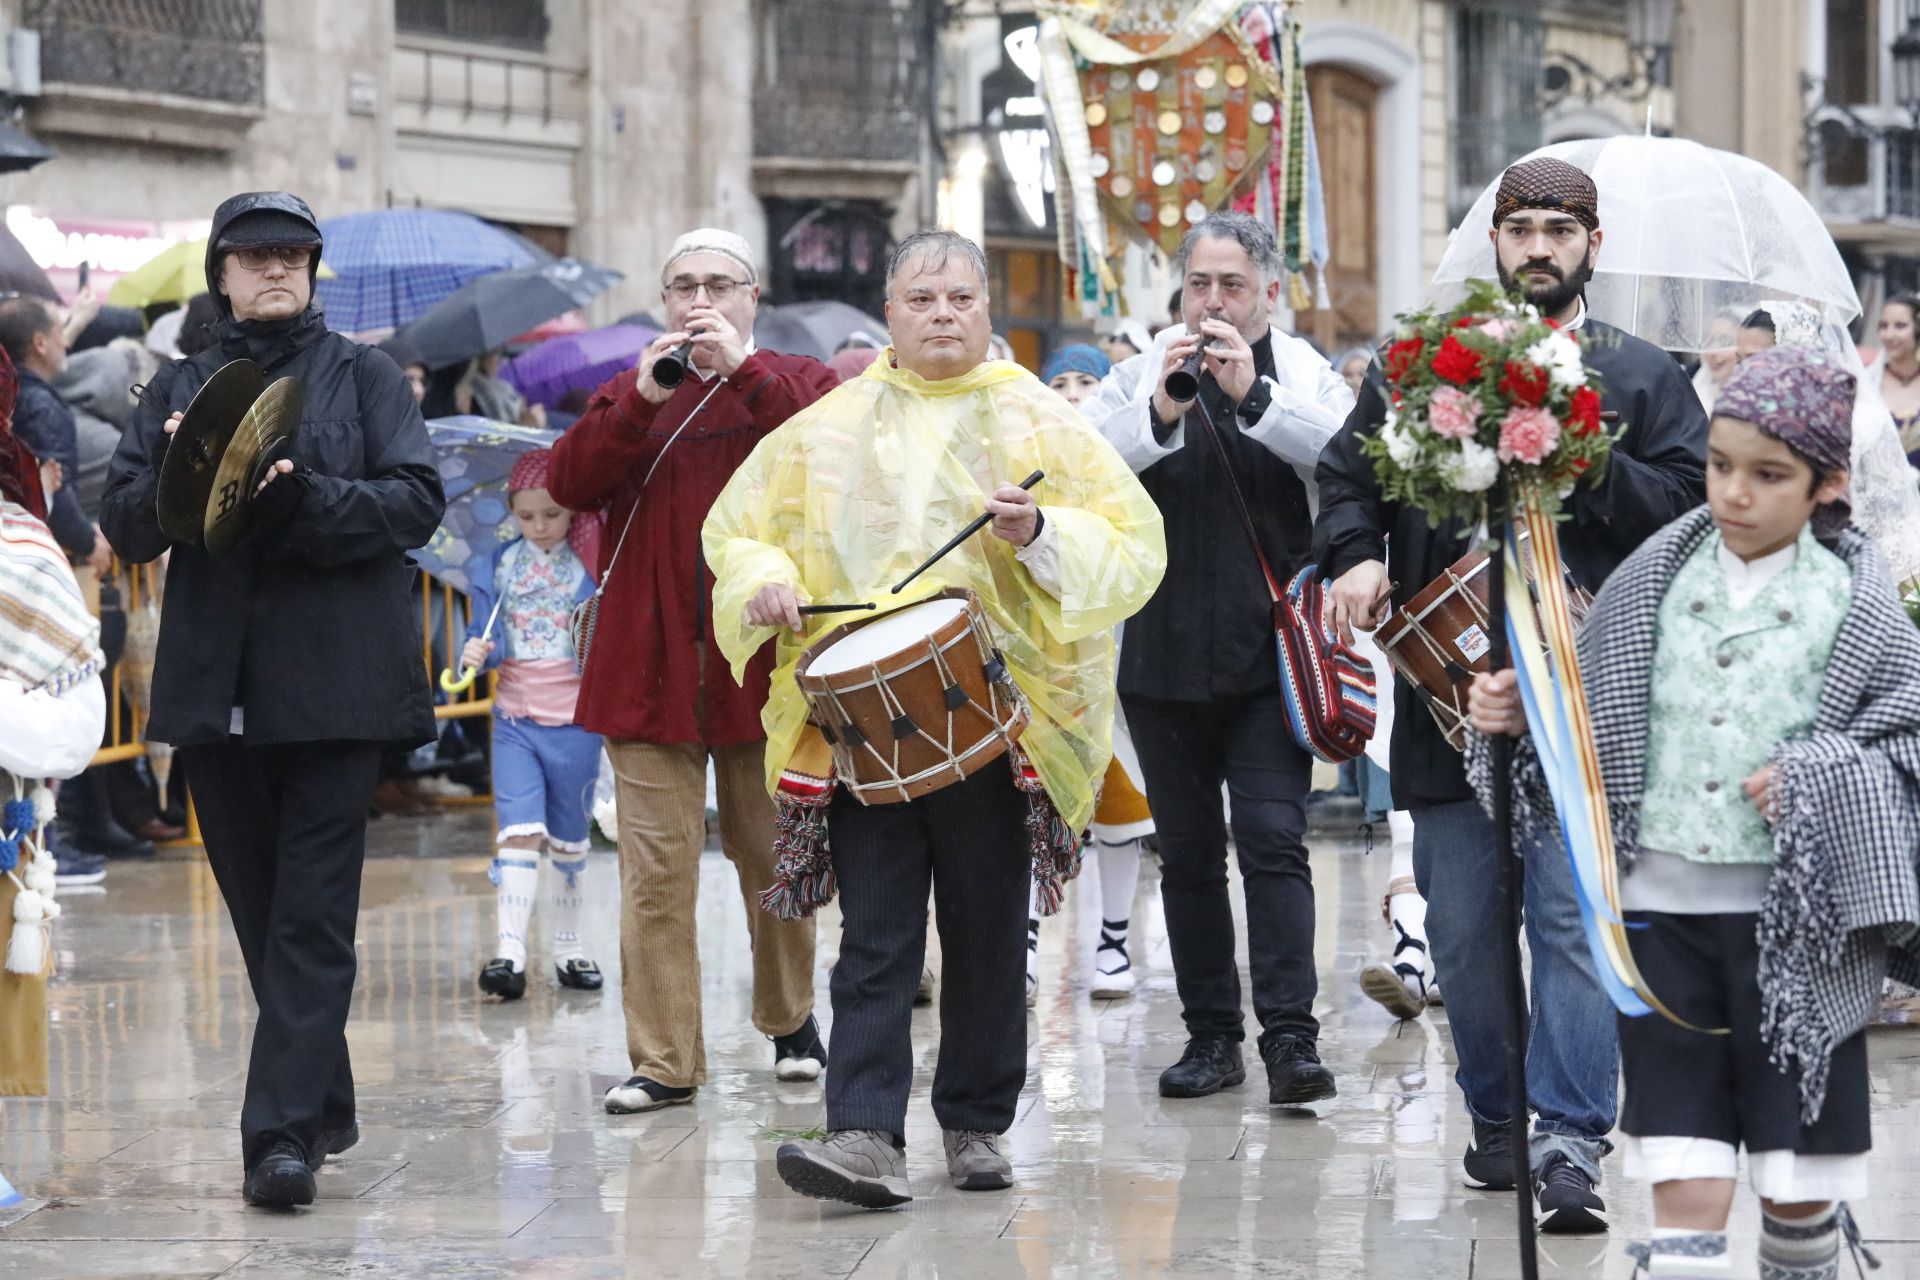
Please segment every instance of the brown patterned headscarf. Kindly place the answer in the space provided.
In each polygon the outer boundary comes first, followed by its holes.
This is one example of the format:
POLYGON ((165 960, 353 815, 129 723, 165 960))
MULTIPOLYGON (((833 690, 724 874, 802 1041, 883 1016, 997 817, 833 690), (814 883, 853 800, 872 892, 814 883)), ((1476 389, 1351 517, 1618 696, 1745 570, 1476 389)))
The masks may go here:
POLYGON ((1523 209, 1547 209, 1568 213, 1591 231, 1599 228, 1597 187, 1587 173, 1564 161, 1551 157, 1539 157, 1513 164, 1504 173, 1497 191, 1492 220, 1496 227, 1514 212, 1523 209))

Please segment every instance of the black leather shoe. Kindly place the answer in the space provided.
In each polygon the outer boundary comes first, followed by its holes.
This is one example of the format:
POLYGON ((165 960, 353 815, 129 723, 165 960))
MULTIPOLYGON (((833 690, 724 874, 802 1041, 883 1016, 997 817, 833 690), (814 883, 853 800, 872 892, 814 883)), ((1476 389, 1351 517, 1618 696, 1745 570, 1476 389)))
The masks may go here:
POLYGON ((500 957, 492 960, 481 970, 477 983, 484 992, 508 1000, 517 1000, 523 996, 526 988, 526 973, 524 969, 515 970, 508 958, 500 957))
POLYGON ((1262 1038, 1261 1051, 1269 1077, 1269 1100, 1271 1105, 1298 1105, 1334 1097, 1337 1088, 1332 1072, 1319 1061, 1316 1043, 1306 1036, 1284 1033, 1262 1038))
POLYGON ((274 1143, 247 1174, 243 1186, 244 1198, 252 1206, 283 1209, 312 1204, 315 1196, 315 1179, 304 1155, 292 1142, 274 1143))
POLYGON ((317 1172, 324 1164, 328 1156, 341 1154, 358 1144, 361 1135, 356 1120, 324 1139, 322 1149, 308 1161, 309 1168, 317 1172))
POLYGON ((603 976, 596 963, 587 959, 574 959, 556 967, 557 980, 562 986, 579 990, 600 990, 603 985, 603 976))
POLYGON ((1239 1085, 1245 1081, 1245 1070, 1239 1044, 1221 1035, 1201 1035, 1190 1038, 1180 1060, 1162 1072, 1159 1081, 1159 1093, 1164 1098, 1194 1098, 1208 1096, 1225 1087, 1239 1085))

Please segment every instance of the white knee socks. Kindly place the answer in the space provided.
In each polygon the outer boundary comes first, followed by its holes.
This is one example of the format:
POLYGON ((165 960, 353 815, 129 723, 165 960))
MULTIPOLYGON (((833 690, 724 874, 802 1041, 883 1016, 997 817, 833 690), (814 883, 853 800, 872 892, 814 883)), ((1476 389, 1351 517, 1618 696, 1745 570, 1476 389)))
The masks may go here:
POLYGON ((1760 1280, 1835 1280, 1839 1269, 1840 1225, 1835 1205, 1811 1217, 1799 1218, 1777 1217, 1763 1207, 1759 1262, 1760 1280))
POLYGON ((500 847, 488 874, 496 889, 497 930, 498 934, 496 955, 510 960, 516 972, 525 972, 527 957, 527 933, 538 883, 538 851, 500 847))
POLYGON ((552 848, 551 853, 554 875, 549 904, 551 916, 553 962, 556 967, 564 966, 569 960, 582 960, 586 958, 581 939, 581 921, 583 910, 582 880, 587 863, 585 849, 575 852, 552 848))
POLYGON ((1111 975, 1131 967, 1127 946, 1131 912, 1136 892, 1141 852, 1138 838, 1111 844, 1103 839, 1096 839, 1102 902, 1102 924, 1100 948, 1096 953, 1095 968, 1101 975, 1111 975))
POLYGON ((1696 1278, 1700 1280, 1730 1276, 1731 1268, 1726 1232, 1698 1232, 1690 1229, 1655 1227, 1650 1244, 1629 1246, 1629 1253, 1641 1263, 1635 1274, 1644 1274, 1657 1280, 1696 1278))

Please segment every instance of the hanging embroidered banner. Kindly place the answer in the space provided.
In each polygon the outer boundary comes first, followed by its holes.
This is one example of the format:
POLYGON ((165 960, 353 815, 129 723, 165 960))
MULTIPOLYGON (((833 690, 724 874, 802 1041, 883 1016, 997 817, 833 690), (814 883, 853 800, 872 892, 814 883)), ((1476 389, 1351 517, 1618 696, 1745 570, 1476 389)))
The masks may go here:
MULTIPOLYGON (((1231 22, 1177 55, 1122 65, 1094 62, 1080 73, 1093 179, 1110 224, 1171 254, 1192 224, 1233 201, 1266 171, 1282 94, 1279 76, 1231 22)), ((1164 34, 1136 32, 1123 12, 1106 34, 1116 43, 1145 55, 1166 44, 1164 34)))

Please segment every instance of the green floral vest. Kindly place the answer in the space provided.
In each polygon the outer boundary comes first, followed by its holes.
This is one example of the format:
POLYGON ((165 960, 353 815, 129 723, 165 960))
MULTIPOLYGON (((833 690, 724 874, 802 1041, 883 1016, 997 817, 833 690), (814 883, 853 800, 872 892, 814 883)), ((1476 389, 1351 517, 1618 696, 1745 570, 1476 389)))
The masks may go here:
POLYGON ((1848 565, 1816 541, 1809 528, 1800 535, 1794 560, 1744 606, 1733 606, 1718 558, 1720 534, 1710 534, 1683 565, 1663 599, 1659 612, 1649 714, 1649 737, 1640 836, 1642 847, 1708 863, 1773 862, 1771 830, 1742 790, 1742 781, 1763 766, 1776 743, 1806 732, 1815 721, 1828 660, 1850 602, 1851 580, 1848 565))

